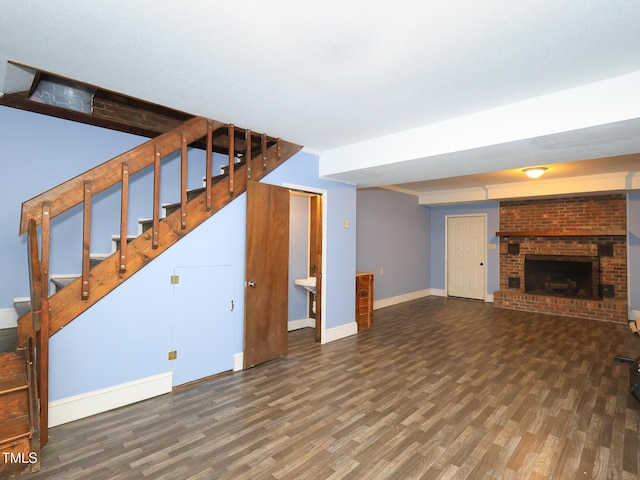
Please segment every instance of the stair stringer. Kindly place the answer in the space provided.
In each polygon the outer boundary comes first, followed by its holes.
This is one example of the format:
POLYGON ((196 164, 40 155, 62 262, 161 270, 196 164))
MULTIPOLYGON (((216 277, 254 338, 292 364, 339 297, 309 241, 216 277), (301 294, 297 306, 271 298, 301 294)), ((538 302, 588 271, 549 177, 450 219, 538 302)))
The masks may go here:
MULTIPOLYGON (((50 318, 49 335, 53 335, 95 304, 174 244, 237 197, 246 191, 248 167, 244 165, 235 172, 232 192, 230 192, 228 177, 212 186, 212 207, 210 211, 206 211, 206 191, 186 204, 186 226, 182 228, 182 213, 180 208, 159 222, 158 241, 158 248, 153 248, 151 232, 147 231, 128 243, 126 268, 124 272, 120 272, 120 263, 119 252, 114 253, 91 269, 89 279, 90 294, 88 300, 81 299, 82 277, 77 279, 49 298, 49 314, 50 318)), ((277 144, 268 149, 265 162, 259 156, 251 162, 251 179, 258 181, 301 150, 302 146, 282 141, 279 147, 277 144)), ((31 311, 18 318, 18 345, 24 345, 29 335, 33 335, 31 311)))

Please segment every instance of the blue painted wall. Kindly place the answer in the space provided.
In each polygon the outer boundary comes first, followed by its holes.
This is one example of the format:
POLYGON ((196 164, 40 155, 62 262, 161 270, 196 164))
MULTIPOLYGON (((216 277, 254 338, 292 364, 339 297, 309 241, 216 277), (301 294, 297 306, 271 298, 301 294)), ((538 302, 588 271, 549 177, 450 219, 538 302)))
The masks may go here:
POLYGON ((319 179, 319 160, 317 156, 305 152, 301 152, 263 179, 263 182, 276 185, 294 184, 303 187, 326 190, 323 214, 327 238, 324 274, 325 289, 323 292, 327 306, 323 311, 328 329, 355 322, 355 277, 356 255, 356 190, 355 186, 319 179), (344 228, 344 220, 349 220, 350 228, 344 228))
POLYGON ((357 191, 357 271, 374 272, 374 292, 375 300, 379 300, 419 291, 429 289, 430 251, 430 214, 429 209, 418 204, 418 199, 414 196, 383 189, 366 189, 357 191), (380 269, 384 269, 384 274, 380 276, 380 269))
POLYGON ((495 235, 499 228, 499 203, 482 203, 481 204, 446 206, 431 207, 431 249, 430 256, 431 260, 430 281, 431 289, 445 289, 445 277, 446 266, 445 249, 446 215, 462 215, 487 214, 487 247, 491 244, 496 245, 495 249, 487 249, 487 293, 490 294, 499 289, 499 238, 495 235))

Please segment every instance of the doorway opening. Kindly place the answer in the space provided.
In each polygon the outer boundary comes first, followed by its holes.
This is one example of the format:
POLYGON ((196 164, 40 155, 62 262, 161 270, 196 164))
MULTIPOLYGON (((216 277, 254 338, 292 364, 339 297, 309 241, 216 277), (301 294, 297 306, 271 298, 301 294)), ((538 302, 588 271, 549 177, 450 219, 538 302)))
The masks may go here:
POLYGON ((324 286, 326 235, 326 220, 322 212, 326 210, 326 191, 288 185, 282 187, 254 181, 247 181, 247 200, 245 262, 245 306, 243 368, 247 369, 264 362, 286 355, 288 350, 288 308, 291 279, 289 272, 290 242, 290 203, 292 189, 308 194, 309 208, 309 225, 313 225, 308 246, 314 246, 313 257, 308 259, 308 271, 302 274, 308 279, 313 269, 317 283, 316 288, 315 339, 320 343, 325 336, 326 324, 322 312, 325 311, 324 286))
POLYGON ((315 342, 321 342, 323 326, 322 318, 323 304, 322 300, 323 244, 323 194, 309 191, 303 187, 290 187, 289 251, 289 291, 288 332, 302 328, 315 328, 315 342))

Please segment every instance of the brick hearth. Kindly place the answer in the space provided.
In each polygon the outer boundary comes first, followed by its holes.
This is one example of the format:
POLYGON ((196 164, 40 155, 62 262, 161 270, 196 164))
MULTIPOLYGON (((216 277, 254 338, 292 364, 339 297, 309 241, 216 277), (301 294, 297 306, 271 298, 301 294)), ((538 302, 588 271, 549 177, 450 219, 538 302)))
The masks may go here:
POLYGON ((500 202, 500 290, 494 293, 494 303, 496 307, 622 323, 626 323, 628 318, 626 223, 626 195, 607 195, 603 196, 500 202), (530 294, 525 293, 524 262, 526 254, 600 256, 600 283, 613 286, 614 297, 597 299, 582 299, 530 294))

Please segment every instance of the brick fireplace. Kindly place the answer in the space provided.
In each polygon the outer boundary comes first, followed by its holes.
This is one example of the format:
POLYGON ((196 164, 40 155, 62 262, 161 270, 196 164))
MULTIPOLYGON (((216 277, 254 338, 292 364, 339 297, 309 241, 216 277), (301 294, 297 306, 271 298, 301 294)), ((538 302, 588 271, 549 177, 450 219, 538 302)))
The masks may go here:
POLYGON ((496 233, 500 238, 500 290, 494 293, 495 307, 622 323, 628 320, 626 222, 626 195, 609 195, 500 202, 500 231, 496 233), (537 278, 525 278, 525 264, 531 277, 535 267, 537 278), (564 261, 565 265, 556 267, 556 261, 564 261))

